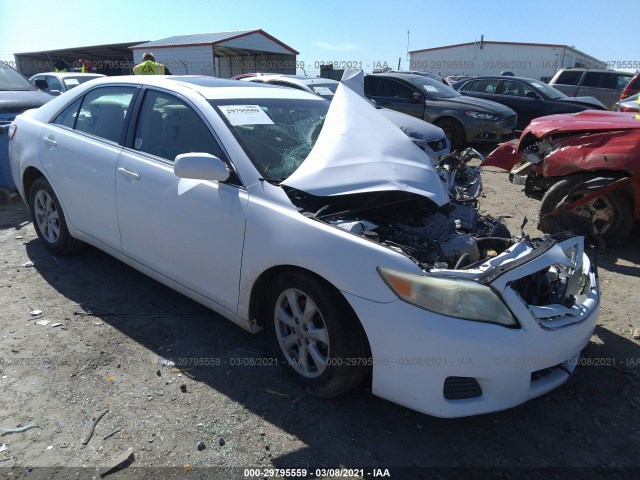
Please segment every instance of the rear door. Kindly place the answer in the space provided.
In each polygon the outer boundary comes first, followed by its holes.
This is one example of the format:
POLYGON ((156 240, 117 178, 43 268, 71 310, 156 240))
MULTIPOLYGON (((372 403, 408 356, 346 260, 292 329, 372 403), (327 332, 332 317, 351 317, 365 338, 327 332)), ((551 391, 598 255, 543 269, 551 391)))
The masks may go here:
POLYGON ((611 108, 618 99, 624 87, 632 77, 630 73, 628 77, 615 72, 607 72, 587 71, 578 92, 575 96, 592 96, 600 100, 607 108, 611 108))
POLYGON ((424 120, 425 99, 422 93, 400 81, 393 78, 370 75, 365 77, 365 95, 375 101, 377 105, 404 113, 424 120), (418 93, 422 99, 414 99, 414 93, 418 93))
POLYGON ((67 107, 42 130, 39 147, 39 155, 46 172, 65 210, 68 222, 85 234, 116 250, 120 251, 120 236, 118 228, 115 195, 115 176, 117 160, 122 149, 125 127, 130 115, 130 107, 139 89, 133 86, 111 86, 92 89, 67 107))
POLYGON ((116 198, 123 253, 136 261, 233 312, 237 310, 241 261, 248 195, 235 176, 228 183, 177 178, 173 172, 173 163, 177 154, 192 152, 203 152, 212 154, 228 163, 228 158, 202 115, 185 99, 164 91, 148 89, 145 94, 129 148, 124 149, 118 161, 116 179, 116 198))

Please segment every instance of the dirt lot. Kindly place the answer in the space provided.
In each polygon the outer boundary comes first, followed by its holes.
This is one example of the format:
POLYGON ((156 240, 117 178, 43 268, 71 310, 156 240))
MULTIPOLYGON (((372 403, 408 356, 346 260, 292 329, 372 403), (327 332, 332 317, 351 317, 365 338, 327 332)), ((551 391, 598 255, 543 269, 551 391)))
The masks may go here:
MULTIPOLYGON (((27 211, 19 200, 0 207, 0 428, 14 428, 35 422, 37 427, 0 436, 0 478, 96 478, 120 455, 133 448, 132 465, 106 478, 245 478, 243 467, 299 468, 341 467, 366 468, 364 478, 373 478, 371 467, 388 469, 392 478, 640 478, 639 372, 640 368, 640 328, 640 233, 635 230, 626 247, 599 256, 602 305, 599 325, 572 379, 555 391, 509 411, 469 418, 446 420, 419 414, 372 396, 366 386, 332 401, 309 398, 294 387, 277 367, 241 365, 266 357, 268 348, 262 335, 254 336, 92 247, 68 257, 53 257, 36 236, 27 211), (161 363, 168 358, 207 359, 221 365, 197 366, 181 372, 161 363), (94 419, 106 410, 87 445, 83 445, 94 419), (176 467, 156 470, 147 467, 176 467)), ((526 199, 520 187, 508 183, 505 172, 484 171, 485 193, 481 210, 505 216, 514 233, 525 215, 531 220, 525 229, 532 236, 540 233, 535 230, 537 202, 526 199)))

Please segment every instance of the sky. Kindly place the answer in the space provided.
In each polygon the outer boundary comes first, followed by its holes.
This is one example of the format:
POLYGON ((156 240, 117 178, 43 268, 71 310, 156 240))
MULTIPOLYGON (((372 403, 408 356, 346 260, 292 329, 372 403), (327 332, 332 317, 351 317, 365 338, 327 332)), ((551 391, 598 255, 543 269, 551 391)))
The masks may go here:
POLYGON ((0 59, 13 62, 13 53, 106 44, 155 40, 175 35, 239 30, 262 29, 301 53, 297 59, 312 67, 306 73, 317 73, 315 62, 358 62, 366 72, 385 64, 396 69, 400 60, 402 69, 409 69, 407 51, 475 41, 484 35, 485 41, 548 43, 568 45, 606 62, 640 62, 640 32, 629 19, 640 15, 640 2, 636 0, 588 0, 484 1, 462 0, 264 0, 221 1, 217 0, 59 0, 55 2, 40 0, 20 1, 0 0, 0 59))

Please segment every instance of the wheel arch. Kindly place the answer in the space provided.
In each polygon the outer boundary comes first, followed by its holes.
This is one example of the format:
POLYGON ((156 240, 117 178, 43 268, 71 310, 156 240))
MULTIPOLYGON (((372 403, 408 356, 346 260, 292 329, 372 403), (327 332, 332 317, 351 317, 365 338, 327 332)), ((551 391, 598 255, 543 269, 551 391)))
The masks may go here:
POLYGON ((363 335, 366 340, 366 344, 369 355, 371 353, 369 339, 360 319, 340 290, 325 278, 310 270, 299 266, 291 265, 278 265, 270 268, 260 274, 253 284, 250 295, 249 306, 249 321, 259 327, 264 328, 266 317, 265 318, 266 311, 265 310, 269 288, 275 278, 286 273, 300 273, 311 276, 322 282, 332 290, 343 302, 345 308, 348 308, 356 320, 363 335))
POLYGON ((42 171, 35 167, 31 166, 24 171, 22 178, 22 183, 24 199, 25 203, 29 206, 29 203, 31 188, 36 179, 40 177, 46 177, 42 171))

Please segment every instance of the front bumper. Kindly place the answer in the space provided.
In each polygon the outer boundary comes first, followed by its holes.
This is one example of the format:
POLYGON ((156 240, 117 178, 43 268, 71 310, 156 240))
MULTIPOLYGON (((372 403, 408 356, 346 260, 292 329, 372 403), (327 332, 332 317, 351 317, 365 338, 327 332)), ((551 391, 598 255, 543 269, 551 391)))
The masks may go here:
POLYGON ((498 290, 520 324, 520 328, 507 328, 497 325, 457 319, 429 312, 399 300, 383 304, 347 294, 345 296, 362 322, 371 346, 373 370, 372 393, 417 411, 440 417, 459 417, 491 412, 513 407, 549 391, 564 383, 576 366, 580 352, 588 343, 595 327, 599 311, 599 293, 596 279, 588 259, 582 250, 577 249, 582 258, 576 259, 574 266, 590 279, 589 287, 580 304, 571 310, 560 305, 534 306, 527 304, 511 286, 515 280, 528 276, 546 266, 567 260, 559 257, 568 240, 538 256, 520 244, 482 266, 480 277, 491 278, 487 273, 496 268, 506 270, 491 281, 492 288, 498 290), (519 261, 518 267, 510 268, 507 264, 519 261))

